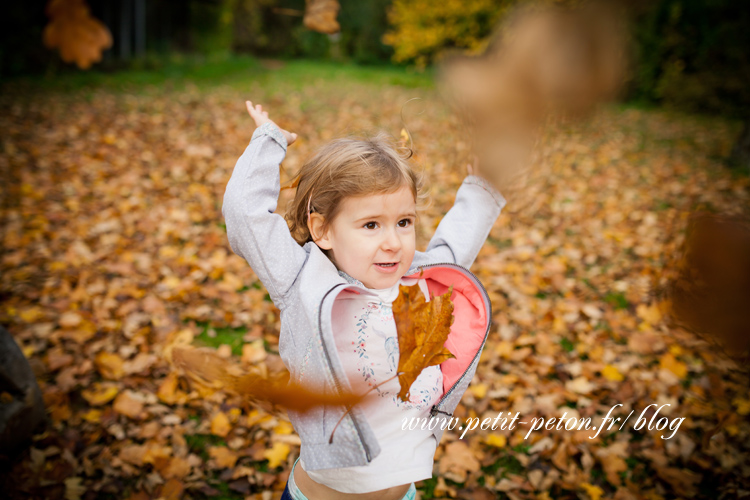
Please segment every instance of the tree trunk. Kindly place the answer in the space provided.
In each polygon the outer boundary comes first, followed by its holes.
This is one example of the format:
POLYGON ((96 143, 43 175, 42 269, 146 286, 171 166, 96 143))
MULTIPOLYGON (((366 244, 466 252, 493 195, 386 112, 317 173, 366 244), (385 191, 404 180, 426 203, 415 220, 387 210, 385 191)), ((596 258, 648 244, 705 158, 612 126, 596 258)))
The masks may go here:
POLYGON ((750 174, 750 117, 745 119, 742 130, 732 150, 730 158, 730 166, 733 168, 741 169, 750 174))

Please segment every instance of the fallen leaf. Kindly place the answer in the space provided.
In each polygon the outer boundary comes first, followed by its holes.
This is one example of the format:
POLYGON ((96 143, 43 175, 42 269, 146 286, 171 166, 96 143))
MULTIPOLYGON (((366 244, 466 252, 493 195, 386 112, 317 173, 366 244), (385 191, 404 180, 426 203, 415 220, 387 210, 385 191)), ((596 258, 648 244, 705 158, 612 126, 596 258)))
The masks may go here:
POLYGON ((95 364, 98 370, 103 377, 113 380, 119 380, 124 374, 122 358, 115 354, 106 352, 100 352, 95 359, 95 364))
POLYGON ((212 418, 210 423, 211 433, 218 436, 225 437, 228 435, 232 428, 231 424, 226 414, 222 412, 217 412, 212 418))
POLYGON ((209 448, 209 456, 214 459, 218 468, 233 468, 239 458, 239 454, 223 446, 215 446, 209 448))
POLYGON ((86 389, 81 392, 82 397, 92 405, 95 406, 101 406, 113 400, 119 392, 117 386, 111 384, 95 382, 90 389, 86 389))
POLYGON ((611 381, 616 381, 618 382, 624 380, 624 376, 618 371, 616 367, 608 364, 603 368, 601 372, 603 377, 611 381))
POLYGON ((287 457, 290 451, 289 445, 279 442, 275 442, 270 448, 264 451, 263 457, 269 461, 268 465, 271 470, 283 464, 287 457))
POLYGON ((445 453, 439 463, 439 473, 449 479, 456 482, 461 483, 465 482, 469 472, 475 472, 479 470, 480 464, 474 454, 466 443, 462 441, 455 441, 445 445, 445 453))
POLYGON ((143 408, 143 402, 140 400, 134 397, 132 391, 126 391, 119 394, 115 399, 113 404, 113 408, 116 412, 126 416, 132 419, 138 419, 142 416, 143 408))

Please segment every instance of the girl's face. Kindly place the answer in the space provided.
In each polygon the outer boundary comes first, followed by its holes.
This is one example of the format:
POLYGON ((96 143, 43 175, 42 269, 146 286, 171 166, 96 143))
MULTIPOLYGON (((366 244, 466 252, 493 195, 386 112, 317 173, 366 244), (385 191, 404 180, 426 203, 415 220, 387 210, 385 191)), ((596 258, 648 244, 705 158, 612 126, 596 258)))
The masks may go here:
POLYGON ((366 287, 374 289, 384 289, 395 285, 410 267, 415 253, 415 236, 416 204, 410 189, 405 186, 392 193, 345 198, 336 217, 330 222, 322 237, 315 241, 321 249, 330 250, 329 254, 339 270, 362 282, 366 287))

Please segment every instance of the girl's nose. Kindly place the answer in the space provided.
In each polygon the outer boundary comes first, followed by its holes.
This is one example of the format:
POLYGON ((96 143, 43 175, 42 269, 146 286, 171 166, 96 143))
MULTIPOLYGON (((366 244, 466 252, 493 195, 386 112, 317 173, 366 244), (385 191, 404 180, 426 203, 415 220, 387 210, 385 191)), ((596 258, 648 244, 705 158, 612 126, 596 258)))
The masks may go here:
POLYGON ((386 231, 382 244, 382 249, 390 251, 398 251, 401 247, 401 241, 397 234, 395 229, 386 231))

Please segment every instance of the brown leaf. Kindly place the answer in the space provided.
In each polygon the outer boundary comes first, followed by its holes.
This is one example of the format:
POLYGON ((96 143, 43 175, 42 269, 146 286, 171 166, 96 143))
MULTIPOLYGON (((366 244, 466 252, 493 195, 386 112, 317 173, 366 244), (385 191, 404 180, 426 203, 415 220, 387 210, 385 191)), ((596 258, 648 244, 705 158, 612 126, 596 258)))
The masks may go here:
POLYGON ((453 305, 450 299, 452 288, 444 294, 433 298, 430 302, 426 302, 420 287, 416 284, 410 287, 400 286, 400 294, 393 304, 393 313, 397 327, 400 355, 398 368, 401 390, 398 394, 402 401, 408 401, 410 387, 425 367, 437 365, 448 359, 456 357, 444 345, 450 332, 450 327, 453 321, 453 305))
POLYGON ((445 452, 439 462, 439 473, 447 478, 460 483, 466 482, 467 472, 475 472, 479 470, 480 464, 474 454, 466 443, 462 441, 455 441, 445 446, 445 452))
POLYGON ((233 468, 235 465, 239 457, 238 453, 231 450, 224 446, 215 446, 209 448, 209 456, 214 459, 218 468, 233 468))
POLYGON ((137 419, 141 418, 143 410, 143 402, 135 398, 130 391, 126 391, 119 394, 116 398, 113 404, 113 408, 116 412, 126 416, 132 419, 137 419))

